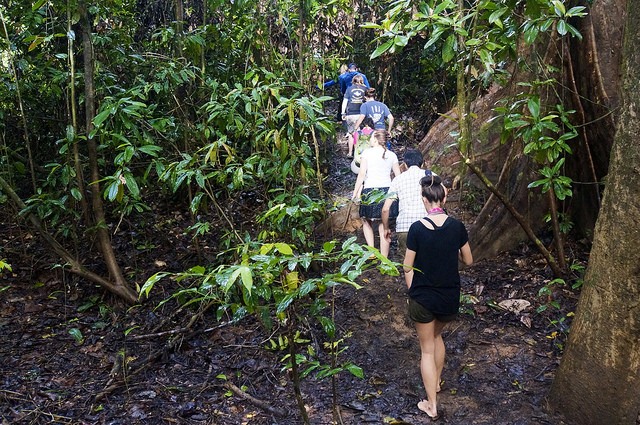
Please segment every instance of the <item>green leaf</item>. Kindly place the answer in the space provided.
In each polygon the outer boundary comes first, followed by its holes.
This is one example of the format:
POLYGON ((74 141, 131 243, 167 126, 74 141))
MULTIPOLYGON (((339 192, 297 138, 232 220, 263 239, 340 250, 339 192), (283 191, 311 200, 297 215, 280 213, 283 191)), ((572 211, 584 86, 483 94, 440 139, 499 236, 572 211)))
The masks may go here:
POLYGON ((206 270, 203 266, 198 266, 200 265, 192 267, 187 271, 191 274, 197 275, 200 276, 204 275, 204 274, 206 270))
POLYGON ((564 16, 566 13, 566 9, 564 5, 563 1, 559 0, 553 0, 552 5, 553 3, 555 11, 558 16, 564 16))
POLYGON ((344 368, 348 370, 351 374, 359 378, 364 378, 364 373, 362 368, 353 364, 349 363, 344 366, 344 368))
POLYGON ((570 10, 566 12, 565 16, 568 17, 581 17, 586 16, 586 12, 582 12, 587 8, 584 6, 575 6, 570 9, 570 10))
POLYGON ((205 186, 205 178, 201 171, 202 170, 197 170, 195 176, 196 183, 197 183, 200 188, 204 188, 205 186))
POLYGON ((45 37, 36 36, 35 38, 29 46, 28 49, 29 52, 33 51, 39 45, 43 43, 45 39, 43 38, 45 37))
POLYGON ((374 52, 371 54, 370 59, 374 59, 378 57, 387 51, 394 45, 394 39, 390 39, 384 43, 376 48, 374 52))
POLYGON ((528 99, 527 105, 529 110, 531 114, 534 118, 538 118, 540 114, 540 100, 537 96, 533 96, 528 99))
POLYGON ((396 35, 394 38, 394 45, 399 47, 403 47, 407 45, 409 40, 409 37, 404 35, 396 35))
POLYGON ((428 48, 439 40, 441 35, 445 32, 445 28, 437 27, 433 32, 430 38, 426 44, 425 43, 424 49, 428 48))
POLYGON ((521 119, 514 119, 516 120, 511 120, 505 123, 505 129, 509 130, 511 129, 523 127, 529 125, 529 122, 525 120, 521 119))
POLYGON ((472 47, 472 46, 476 46, 482 43, 483 42, 479 39, 475 38, 471 39, 470 39, 465 42, 466 45, 472 47))
POLYGON ((328 317, 321 316, 317 318, 321 324, 324 331, 330 338, 333 338, 335 334, 336 329, 335 322, 328 317))
POLYGON ((79 201, 82 199, 82 195, 78 188, 75 187, 70 190, 72 196, 75 200, 79 201))
POLYGON ((559 20, 557 26, 557 32, 561 35, 563 36, 567 34, 567 25, 565 20, 559 20))
POLYGON ((0 259, 0 271, 5 269, 10 271, 11 272, 12 272, 12 268, 10 264, 6 262, 6 259, 0 259))
POLYGON ((337 243, 334 239, 333 241, 329 241, 324 243, 323 246, 323 251, 326 253, 331 253, 335 248, 337 243))
POLYGON ((253 279, 252 272, 250 268, 246 266, 241 266, 239 270, 240 270, 240 274, 243 285, 247 290, 249 294, 250 294, 253 287, 253 279))
POLYGON ((133 326, 129 328, 124 331, 124 335, 127 336, 133 331, 138 328, 140 327, 138 326, 133 326))
POLYGON ((120 181, 116 180, 110 183, 106 190, 107 196, 108 201, 113 201, 117 199, 119 188, 120 190, 120 181))
POLYGON ((137 199, 140 195, 140 191, 136 181, 132 174, 128 172, 126 172, 125 174, 124 172, 124 177, 126 184, 127 187, 132 196, 137 199))
POLYGON ((72 328, 67 332, 74 338, 78 344, 82 344, 84 340, 84 338, 82 332, 77 328, 72 328))
POLYGON ((384 28, 380 25, 374 23, 368 22, 364 24, 361 24, 360 26, 361 28, 370 29, 382 29, 384 28))
POLYGON ((525 30, 524 35, 525 42, 528 44, 533 44, 535 41, 539 32, 538 28, 536 26, 532 26, 525 30))
POLYGON ((162 151, 162 147, 155 145, 153 145, 149 144, 151 145, 147 145, 141 146, 138 149, 138 150, 153 157, 158 157, 157 153, 161 151, 162 151))
POLYGON ((293 255, 293 251, 290 245, 285 243, 275 243, 274 245, 279 252, 285 255, 293 255))
POLYGON ((582 40, 582 34, 573 26, 567 23, 566 26, 567 31, 573 36, 574 36, 580 40, 582 40))
POLYGON ((32 11, 34 12, 38 10, 47 0, 37 0, 32 6, 32 11))
POLYGON ((445 63, 447 63, 451 61, 455 56, 455 52, 454 48, 455 44, 455 39, 454 35, 450 35, 445 41, 445 43, 442 50, 442 58, 445 63))
POLYGON ((96 116, 93 121, 95 127, 100 127, 101 125, 107 118, 110 115, 114 112, 114 109, 115 108, 111 107, 104 110, 97 115, 96 116))
POLYGON ((276 313, 277 314, 284 312, 289 306, 295 298, 297 294, 294 292, 288 294, 279 302, 277 306, 276 313))
POLYGON ((142 296, 143 293, 147 298, 149 295, 149 293, 155 284, 162 279, 168 275, 168 273, 164 272, 158 272, 148 278, 142 287, 139 292, 142 296))
POLYGON ((75 130, 73 126, 69 125, 66 128, 66 140, 69 142, 73 142, 75 139, 75 130))
POLYGON ((488 20, 490 24, 494 24, 495 23, 498 27, 502 29, 503 28, 503 24, 500 18, 504 13, 506 10, 506 8, 500 8, 491 13, 488 20))

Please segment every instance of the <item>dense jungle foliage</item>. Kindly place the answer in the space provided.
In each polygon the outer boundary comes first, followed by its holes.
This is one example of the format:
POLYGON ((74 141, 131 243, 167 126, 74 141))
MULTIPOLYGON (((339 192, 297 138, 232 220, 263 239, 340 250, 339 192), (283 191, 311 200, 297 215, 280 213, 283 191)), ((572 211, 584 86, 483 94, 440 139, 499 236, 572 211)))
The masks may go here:
POLYGON ((397 115, 419 116, 420 128, 406 129, 404 137, 424 133, 439 114, 456 107, 459 126, 454 147, 473 168, 471 102, 495 85, 507 84, 522 66, 526 78, 514 84, 523 88, 498 109, 504 143, 517 140, 536 167, 537 176, 528 187, 552 195, 548 215, 557 243, 556 258, 530 233, 559 280, 567 275, 561 241, 573 225, 556 204, 571 196, 571 179, 564 175, 563 166, 577 132, 559 96, 555 96, 554 62, 535 55, 535 59, 520 57, 523 47, 551 38, 581 37, 573 22, 585 14, 582 6, 571 7, 560 0, 506 0, 463 2, 444 0, 379 2, 335 0, 272 1, 164 0, 150 2, 115 0, 97 2, 41 0, 27 2, 10 0, 0 7, 1 31, 0 101, 1 109, 0 202, 24 228, 34 227, 60 259, 59 265, 116 293, 129 304, 144 300, 168 277, 180 287, 166 296, 180 307, 199 306, 200 313, 213 308, 218 319, 235 320, 254 313, 267 328, 286 323, 278 343, 290 350, 285 360, 296 373, 298 363, 308 362, 294 379, 316 370, 327 377, 345 370, 359 376, 358 366, 350 364, 322 366, 297 353, 304 341, 296 332, 300 309, 311 312, 332 340, 340 340, 322 294, 341 283, 357 287, 356 278, 369 267, 379 266, 384 273, 398 274, 395 264, 351 239, 344 241, 321 240, 313 231, 318 222, 341 204, 325 193, 323 181, 336 141, 335 104, 339 91, 321 91, 323 81, 336 78, 339 65, 355 61, 397 115), (182 230, 190 235, 198 256, 177 268, 149 275, 143 270, 121 267, 126 261, 110 243, 109 236, 123 228, 130 233, 131 243, 144 250, 153 249, 137 238, 137 229, 154 225, 147 212, 174 207, 190 211, 190 225, 182 230), (99 251, 105 267, 89 271, 82 261, 99 251), (367 261, 372 253, 380 264, 367 261))

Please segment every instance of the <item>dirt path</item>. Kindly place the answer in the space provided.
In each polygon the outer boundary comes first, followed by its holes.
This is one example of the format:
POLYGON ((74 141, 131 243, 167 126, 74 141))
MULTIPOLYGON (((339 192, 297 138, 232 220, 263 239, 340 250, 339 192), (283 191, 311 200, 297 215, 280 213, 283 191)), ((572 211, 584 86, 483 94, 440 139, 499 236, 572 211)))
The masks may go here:
MULTIPOLYGON (((88 424, 128 425, 147 424, 301 425, 291 386, 281 361, 284 354, 264 349, 270 335, 252 318, 220 328, 213 314, 196 324, 201 332, 183 341, 134 376, 123 374, 122 362, 139 367, 148 355, 164 347, 171 333, 185 325, 191 314, 169 317, 177 307, 171 302, 158 309, 152 308, 176 287, 158 285, 152 301, 128 310, 90 285, 82 285, 45 266, 54 262, 44 257, 36 239, 24 241, 17 231, 4 233, 4 252, 12 254, 13 272, 0 276, 0 424, 88 424), (284 417, 274 416, 224 386, 229 381, 250 395, 289 413, 284 417), (95 399, 115 376, 125 379, 102 399, 95 399), (167 319, 161 336, 155 328, 167 319)), ((552 294, 541 298, 537 293, 550 279, 534 252, 524 249, 477 264, 463 272, 466 312, 446 330, 445 341, 448 355, 443 378, 445 382, 439 400, 444 415, 439 423, 509 425, 562 424, 542 411, 545 396, 551 384, 567 330, 568 313, 573 310, 577 296, 568 288, 555 288, 552 294), (518 314, 496 307, 501 301, 522 298, 532 304, 518 314), (535 312, 551 300, 560 302, 561 307, 535 312)), ((405 287, 400 277, 381 276, 376 270, 367 271, 359 280, 362 290, 344 286, 336 288, 336 324, 343 351, 338 361, 350 361, 364 369, 364 380, 342 372, 337 379, 337 400, 343 424, 424 424, 429 420, 415 408, 423 392, 418 368, 419 348, 414 329, 407 319, 405 287)), ((149 236, 159 248, 153 251, 128 253, 139 269, 152 270, 160 259, 180 271, 189 240, 175 231, 184 225, 166 219, 166 227, 151 228, 149 236), (176 235, 169 247, 161 237, 176 235)), ((312 424, 332 424, 333 396, 331 381, 310 376, 304 380, 303 393, 312 424)), ((355 177, 342 156, 331 174, 335 196, 349 197, 355 177)), ((317 352, 323 352, 323 333, 310 325, 303 335, 311 339, 317 352)), ((361 231, 355 232, 363 243, 361 231)))
MULTIPOLYGON (((563 299, 563 310, 551 309, 537 314, 536 309, 549 300, 537 295, 549 279, 543 263, 536 259, 536 254, 525 247, 523 251, 503 255, 498 258, 481 262, 462 272, 466 313, 447 327, 444 336, 447 353, 443 390, 439 395, 439 403, 444 413, 440 423, 460 424, 520 424, 562 424, 561 420, 549 416, 543 411, 544 399, 550 387, 561 353, 560 348, 566 335, 566 314, 574 308, 576 295, 570 290, 556 291, 555 296, 563 299), (529 302, 530 306, 517 314, 498 307, 500 301, 522 299, 529 302)), ((403 278, 384 276, 375 271, 369 271, 362 278, 363 289, 340 288, 337 320, 352 336, 344 343, 350 347, 346 354, 365 369, 366 381, 343 380, 341 387, 346 423, 403 423, 418 424, 430 421, 417 409, 416 404, 424 395, 418 365, 420 354, 415 330, 406 313, 406 287, 403 278)), ((334 184, 334 193, 348 197, 355 177, 337 170, 334 174, 341 175, 344 181, 334 184)), ((391 258, 401 262, 402 255, 392 248, 391 258)), ((339 157, 335 163, 344 170, 348 163, 339 157)), ((449 205, 454 215, 459 211, 459 205, 449 205)), ((364 243, 361 232, 356 230, 360 242, 364 243)))
MULTIPOLYGON (((542 329, 527 328, 514 313, 497 310, 479 308, 481 315, 470 305, 469 312, 447 327, 445 334, 447 361, 443 375, 443 390, 439 395, 439 403, 444 414, 441 422, 455 424, 561 424, 557 418, 551 418, 541 410, 559 358, 542 329)), ((418 366, 420 353, 415 331, 406 314, 406 298, 404 284, 399 278, 383 277, 373 271, 363 278, 364 288, 359 291, 342 287, 339 303, 341 306, 337 321, 345 326, 345 331, 352 331, 352 337, 345 343, 349 346, 348 355, 364 368, 366 376, 364 381, 343 380, 341 387, 346 423, 393 423, 391 419, 417 424, 429 422, 416 408, 416 403, 424 396, 418 366)), ((490 299, 501 300, 501 287, 486 288, 478 299, 478 306, 490 299)), ((473 293, 473 270, 465 278, 473 293)))

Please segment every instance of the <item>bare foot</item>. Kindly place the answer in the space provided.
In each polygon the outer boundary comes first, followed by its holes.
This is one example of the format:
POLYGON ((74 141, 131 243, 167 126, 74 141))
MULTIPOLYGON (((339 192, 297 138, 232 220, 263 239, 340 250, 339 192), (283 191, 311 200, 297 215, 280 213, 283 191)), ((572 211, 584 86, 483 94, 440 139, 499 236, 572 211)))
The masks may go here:
POLYGON ((427 400, 421 400, 417 405, 417 407, 427 415, 431 420, 432 421, 436 421, 440 418, 435 407, 431 408, 427 400))

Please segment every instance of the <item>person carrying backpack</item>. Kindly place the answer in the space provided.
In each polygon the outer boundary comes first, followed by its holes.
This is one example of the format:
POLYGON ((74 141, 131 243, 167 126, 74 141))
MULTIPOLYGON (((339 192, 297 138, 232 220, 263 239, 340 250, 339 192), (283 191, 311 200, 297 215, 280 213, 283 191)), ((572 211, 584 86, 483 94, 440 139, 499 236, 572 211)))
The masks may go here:
POLYGON ((372 121, 374 130, 386 130, 390 133, 393 127, 394 122, 394 118, 389 109, 384 103, 376 100, 376 90, 373 88, 369 88, 365 93, 365 101, 360 109, 360 116, 356 124, 356 129, 367 119, 372 121))
POLYGON ((361 157, 363 152, 370 146, 370 137, 374 131, 370 126, 365 126, 364 128, 357 131, 353 133, 354 141, 354 151, 353 160, 351 161, 350 168, 354 174, 358 174, 361 161, 361 157))
POLYGON ((348 156, 350 159, 353 155, 354 141, 355 134, 358 129, 355 125, 359 118, 360 110, 361 106, 364 102, 364 96, 367 88, 364 84, 362 74, 356 74, 352 80, 352 84, 345 93, 341 108, 341 115, 347 126, 348 148, 348 156))

